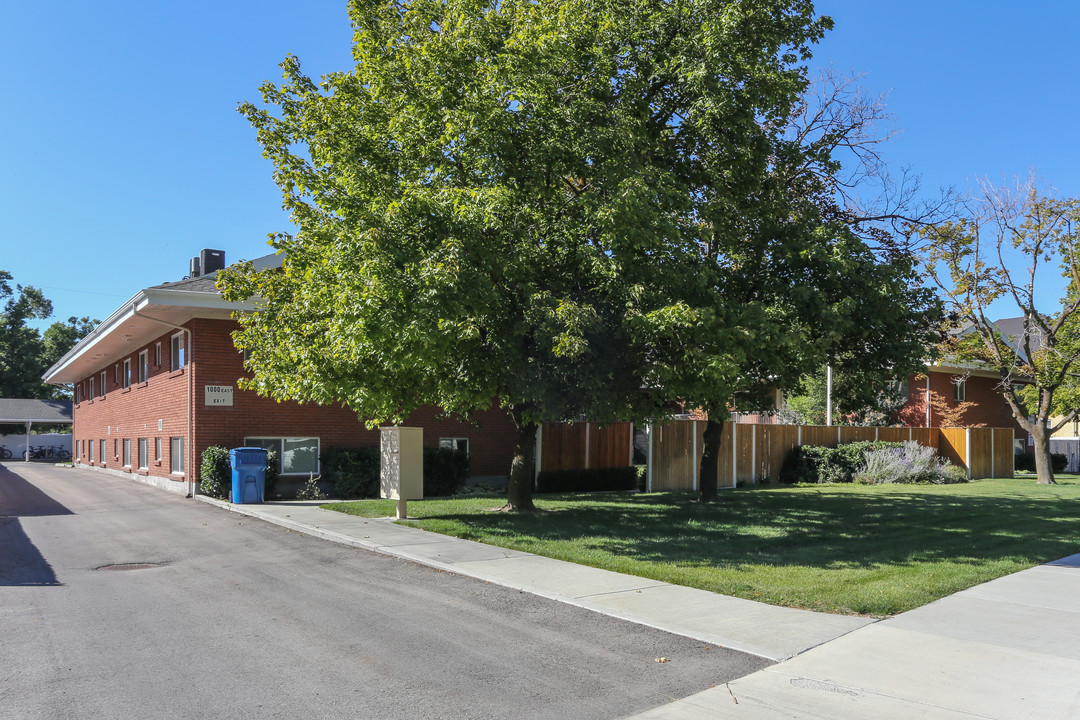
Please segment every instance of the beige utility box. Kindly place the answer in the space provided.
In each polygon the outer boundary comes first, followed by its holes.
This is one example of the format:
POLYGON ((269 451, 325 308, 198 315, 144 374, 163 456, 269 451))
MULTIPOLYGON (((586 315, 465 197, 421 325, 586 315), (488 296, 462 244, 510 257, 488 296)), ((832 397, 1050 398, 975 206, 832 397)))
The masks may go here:
POLYGON ((423 429, 407 427, 382 427, 380 433, 381 458, 380 471, 380 497, 399 500, 399 509, 402 501, 423 499, 423 429))

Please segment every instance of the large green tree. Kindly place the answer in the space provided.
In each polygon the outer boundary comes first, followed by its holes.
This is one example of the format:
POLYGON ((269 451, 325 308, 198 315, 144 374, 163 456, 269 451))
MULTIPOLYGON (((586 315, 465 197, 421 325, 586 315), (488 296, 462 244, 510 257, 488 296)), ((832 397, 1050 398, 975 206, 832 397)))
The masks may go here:
POLYGON ((966 203, 962 219, 928 228, 921 234, 927 243, 925 260, 929 274, 942 292, 957 323, 953 333, 944 350, 958 359, 977 360, 1000 375, 998 388, 1018 424, 1033 437, 1038 483, 1054 484, 1049 437, 1080 413, 1080 199, 1056 197, 1040 190, 1032 177, 1014 187, 995 188, 984 182, 979 194, 966 203), (1040 304, 1041 288, 1063 284, 1065 296, 1055 305, 1040 304), (1019 328, 1002 330, 997 313, 1011 315, 1020 312, 1019 328))
POLYGON ((299 232, 272 240, 286 256, 281 272, 260 274, 249 268, 220 274, 227 297, 262 297, 262 311, 245 316, 235 341, 250 353, 251 387, 273 397, 346 404, 373 422, 398 421, 422 403, 464 414, 496 403, 509 411, 518 429, 507 503, 513 509, 531 509, 532 461, 536 423, 585 415, 599 420, 655 412, 658 402, 720 379, 727 388, 749 376, 762 380, 777 363, 749 356, 743 335, 788 335, 780 310, 742 304, 749 287, 726 300, 698 301, 720 288, 716 274, 701 272, 703 252, 731 271, 729 279, 752 274, 735 251, 746 236, 772 243, 763 227, 779 208, 765 192, 776 135, 806 85, 801 63, 830 24, 805 0, 688 0, 672 3, 649 0, 422 0, 418 2, 352 2, 356 69, 312 81, 292 56, 283 63, 285 83, 261 88, 266 108, 243 103, 299 232))
POLYGON ((57 361, 94 327, 96 322, 84 317, 80 319, 72 317, 66 322, 54 322, 42 333, 32 325, 32 321, 45 320, 52 316, 53 306, 40 289, 30 286, 12 285, 13 277, 9 272, 0 270, 0 299, 4 302, 0 317, 0 398, 50 399, 70 397, 70 390, 45 384, 41 378, 45 370, 57 361))

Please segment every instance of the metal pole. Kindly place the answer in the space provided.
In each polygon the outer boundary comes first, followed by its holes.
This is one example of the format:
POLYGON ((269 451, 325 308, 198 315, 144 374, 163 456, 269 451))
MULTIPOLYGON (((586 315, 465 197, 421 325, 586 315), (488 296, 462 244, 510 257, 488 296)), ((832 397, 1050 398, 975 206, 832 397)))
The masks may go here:
POLYGON ((827 386, 826 409, 826 426, 832 426, 832 398, 833 378, 831 365, 827 365, 827 386))

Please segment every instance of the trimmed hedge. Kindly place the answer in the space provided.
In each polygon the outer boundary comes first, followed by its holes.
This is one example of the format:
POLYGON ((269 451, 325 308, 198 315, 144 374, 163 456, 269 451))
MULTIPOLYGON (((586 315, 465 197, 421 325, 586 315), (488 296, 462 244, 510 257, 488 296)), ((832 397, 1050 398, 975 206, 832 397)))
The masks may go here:
MULTIPOLYGON (((1036 472, 1035 457, 1034 453, 1020 453, 1015 456, 1015 470, 1019 471, 1036 472)), ((1068 464, 1068 458, 1065 454, 1059 453, 1051 453, 1051 464, 1053 473, 1060 473, 1064 472, 1068 464)))
POLYGON ((468 454, 464 451, 434 447, 423 447, 424 476, 424 497, 442 497, 454 495, 464 486, 469 475, 470 467, 468 454))
MULTIPOLYGON (((332 492, 335 497, 349 499, 378 497, 380 488, 380 449, 376 447, 358 448, 330 448, 322 455, 322 477, 332 482, 332 492)), ((469 475, 469 458, 466 452, 446 448, 423 447, 424 497, 439 497, 453 495, 464 486, 469 475)))
POLYGON ((543 471, 538 474, 536 493, 587 492, 640 490, 639 471, 635 466, 580 470, 543 471))
POLYGON ((794 447, 788 454, 780 473, 780 481, 787 483, 851 483, 854 476, 865 463, 865 456, 868 451, 892 448, 902 448, 904 443, 878 441, 861 441, 830 447, 805 445, 794 447))
POLYGON ((207 448, 202 452, 200 468, 200 492, 205 495, 219 499, 228 499, 232 484, 232 474, 229 450, 222 445, 215 445, 207 448))
POLYGON ((367 498, 377 497, 379 493, 380 452, 378 447, 366 447, 364 448, 330 448, 322 454, 320 467, 322 477, 330 481, 332 485, 332 492, 335 497, 346 499, 367 498))

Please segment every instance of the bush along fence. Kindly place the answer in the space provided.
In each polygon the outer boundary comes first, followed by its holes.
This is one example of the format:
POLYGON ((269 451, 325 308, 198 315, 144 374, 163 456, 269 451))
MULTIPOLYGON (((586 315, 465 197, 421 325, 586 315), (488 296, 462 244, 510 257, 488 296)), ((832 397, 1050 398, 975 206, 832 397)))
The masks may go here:
MULTIPOLYGON (((756 483, 768 479, 779 479, 784 462, 792 448, 805 445, 830 447, 859 441, 912 442, 934 449, 939 457, 963 469, 969 479, 992 477, 1012 477, 1014 470, 1013 430, 1009 428, 916 428, 767 425, 725 423, 719 459, 719 486, 724 487, 756 483)), ((647 491, 697 490, 706 421, 675 420, 649 425, 646 487, 647 491)))

